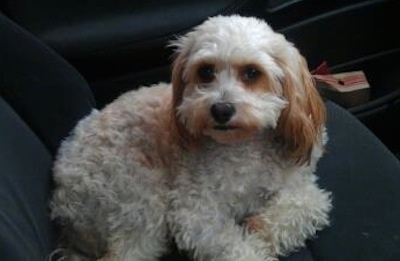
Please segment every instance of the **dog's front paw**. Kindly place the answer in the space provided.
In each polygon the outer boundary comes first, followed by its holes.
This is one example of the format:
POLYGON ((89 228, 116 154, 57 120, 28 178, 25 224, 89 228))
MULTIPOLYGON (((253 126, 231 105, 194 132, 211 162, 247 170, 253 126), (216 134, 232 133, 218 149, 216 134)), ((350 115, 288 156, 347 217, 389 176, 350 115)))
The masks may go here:
POLYGON ((255 255, 248 255, 246 256, 241 260, 246 261, 264 261, 263 259, 259 259, 261 258, 255 255))
POLYGON ((251 256, 247 257, 242 261, 261 261, 261 260, 255 257, 251 256))

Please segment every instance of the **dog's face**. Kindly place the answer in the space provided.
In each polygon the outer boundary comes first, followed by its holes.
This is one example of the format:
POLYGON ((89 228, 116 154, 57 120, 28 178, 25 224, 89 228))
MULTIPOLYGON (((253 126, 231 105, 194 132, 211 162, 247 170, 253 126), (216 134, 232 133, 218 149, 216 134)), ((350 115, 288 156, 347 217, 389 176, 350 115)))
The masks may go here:
POLYGON ((211 18, 174 43, 177 48, 177 55, 174 65, 172 78, 173 86, 173 118, 181 137, 186 140, 196 141, 203 136, 207 136, 219 143, 229 143, 247 139, 266 129, 274 130, 276 137, 285 142, 292 156, 299 158, 316 142, 324 120, 324 108, 321 100, 315 89, 305 61, 294 47, 281 35, 276 33, 265 23, 260 20, 236 16, 224 17, 220 16, 211 18))

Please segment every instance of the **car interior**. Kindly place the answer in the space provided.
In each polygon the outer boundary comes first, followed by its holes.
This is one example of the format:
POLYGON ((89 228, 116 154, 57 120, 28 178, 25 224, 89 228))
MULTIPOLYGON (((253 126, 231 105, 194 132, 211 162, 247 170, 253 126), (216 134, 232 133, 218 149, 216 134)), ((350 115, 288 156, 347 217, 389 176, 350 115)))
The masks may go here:
MULTIPOLYGON (((94 1, 0 0, 0 260, 56 260, 57 256, 52 254, 59 241, 57 225, 50 219, 49 202, 52 191, 52 163, 60 145, 77 123, 94 108, 101 109, 126 91, 160 82, 169 82, 173 57, 172 41, 211 16, 237 14, 262 18, 295 45, 307 60, 310 71, 320 75, 323 64, 323 74, 332 75, 341 73, 362 71, 368 82, 368 87, 351 91, 342 92, 316 82, 327 108, 327 128, 329 139, 324 157, 318 164, 317 173, 320 185, 333 192, 333 208, 330 227, 318 233, 317 237, 307 241, 307 246, 281 260, 400 260, 400 123, 400 64, 400 24, 397 20, 400 9, 400 0, 214 0, 192 1, 179 0, 159 1, 98 0, 94 1)), ((187 253, 178 252, 171 239, 171 252, 161 260, 189 260, 187 253)))

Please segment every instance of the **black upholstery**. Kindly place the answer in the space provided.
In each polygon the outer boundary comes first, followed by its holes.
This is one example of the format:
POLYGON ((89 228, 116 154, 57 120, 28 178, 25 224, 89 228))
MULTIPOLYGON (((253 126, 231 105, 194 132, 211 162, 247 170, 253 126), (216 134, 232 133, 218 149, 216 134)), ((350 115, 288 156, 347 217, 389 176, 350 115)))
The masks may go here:
MULTIPOLYGON (((52 190, 51 175, 51 166, 54 153, 60 142, 80 119, 94 107, 94 99, 88 85, 81 75, 55 52, 0 14, 0 223, 0 260, 10 261, 27 260, 45 260, 57 243, 57 235, 49 218, 48 200, 52 190)), ((397 203, 400 198, 400 164, 381 142, 355 118, 345 110, 327 101, 329 141, 325 155, 318 165, 319 184, 333 192, 334 208, 331 215, 332 226, 319 233, 316 239, 308 241, 307 247, 292 255, 282 259, 287 261, 312 260, 370 261, 381 260, 400 260, 400 227, 398 223, 400 219, 400 204, 397 203)), ((162 260, 178 260, 175 253, 162 260)))
POLYGON ((39 139, 19 116, 4 100, 0 98, 0 180, 0 260, 43 260, 55 246, 55 238, 48 214, 48 203, 51 181, 50 169, 52 162, 52 156, 39 139))
POLYGON ((328 120, 327 124, 329 139, 325 155, 318 164, 317 172, 320 179, 319 184, 328 190, 333 192, 333 209, 331 215, 331 226, 319 233, 316 239, 307 242, 307 248, 284 259, 285 261, 300 260, 322 260, 327 261, 350 260, 400 260, 400 227, 398 223, 400 216, 400 206, 398 202, 400 195, 400 163, 369 130, 346 111, 331 102, 327 103, 328 120))
POLYGON ((95 104, 93 96, 85 80, 74 68, 41 42, 35 39, 28 33, 0 14, 0 33, 1 37, 0 46, 0 61, 1 65, 0 76, 0 94, 17 112, 29 125, 52 153, 58 148, 60 140, 66 135, 75 124, 77 120, 87 113, 95 104))
POLYGON ((97 1, 96 6, 90 1, 83 1, 78 5, 72 4, 68 1, 60 1, 40 0, 38 1, 6 1, 5 12, 21 25, 28 29, 57 51, 69 57, 80 57, 97 54, 108 51, 115 52, 115 47, 122 49, 137 42, 163 37, 175 32, 177 28, 185 30, 202 21, 205 17, 229 10, 236 10, 237 5, 241 5, 247 1, 241 0, 191 1, 173 0, 161 5, 159 1, 154 0, 142 1, 97 1))
POLYGON ((50 221, 48 202, 52 186, 51 172, 52 160, 61 140, 66 136, 80 118, 90 111, 94 103, 93 96, 84 79, 67 63, 50 49, 5 17, 0 12, 0 167, 0 260, 44 260, 54 248, 57 242, 53 227, 50 221))
POLYGON ((332 226, 320 233, 319 238, 308 245, 313 253, 314 260, 395 260, 400 259, 400 226, 398 222, 400 218, 400 206, 397 201, 400 197, 400 163, 378 139, 363 125, 352 117, 348 112, 328 102, 328 121, 327 125, 329 138, 325 156, 319 163, 317 172, 320 178, 320 185, 333 192, 333 202, 334 208, 331 215, 332 226))
POLYGON ((166 64, 168 55, 165 46, 171 35, 180 33, 199 23, 207 17, 218 14, 234 13, 238 12, 252 14, 249 9, 255 9, 254 2, 262 1, 232 0, 213 0, 191 1, 181 0, 165 1, 149 0, 145 1, 103 0, 97 0, 95 4, 91 1, 80 1, 73 3, 66 1, 36 0, 22 1, 8 0, 3 3, 3 12, 65 57, 81 68, 85 68, 85 75, 96 78, 100 69, 103 77, 107 75, 119 74, 125 69, 140 71, 155 65, 166 64), (91 65, 96 65, 96 73, 90 70, 91 65))

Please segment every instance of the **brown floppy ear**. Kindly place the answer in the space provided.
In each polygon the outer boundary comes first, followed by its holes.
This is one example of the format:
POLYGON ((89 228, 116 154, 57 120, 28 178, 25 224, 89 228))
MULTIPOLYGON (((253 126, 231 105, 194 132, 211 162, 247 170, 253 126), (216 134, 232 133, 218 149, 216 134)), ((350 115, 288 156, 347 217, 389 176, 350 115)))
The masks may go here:
POLYGON ((282 111, 276 131, 277 138, 282 141, 285 149, 285 154, 299 164, 305 164, 310 158, 312 149, 315 143, 322 142, 322 133, 326 117, 325 106, 318 92, 305 60, 296 49, 297 59, 289 61, 277 60, 284 73, 284 78, 282 82, 283 95, 288 102, 287 107, 282 111))
POLYGON ((183 72, 187 61, 188 52, 184 50, 181 46, 175 54, 174 61, 172 65, 172 77, 171 77, 173 93, 172 97, 171 110, 171 131, 173 132, 173 136, 177 139, 178 143, 184 147, 189 148, 194 147, 195 142, 193 136, 189 132, 182 121, 179 117, 177 110, 182 101, 185 85, 185 81, 183 76, 183 72))

